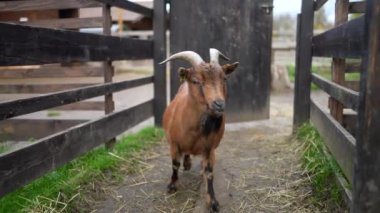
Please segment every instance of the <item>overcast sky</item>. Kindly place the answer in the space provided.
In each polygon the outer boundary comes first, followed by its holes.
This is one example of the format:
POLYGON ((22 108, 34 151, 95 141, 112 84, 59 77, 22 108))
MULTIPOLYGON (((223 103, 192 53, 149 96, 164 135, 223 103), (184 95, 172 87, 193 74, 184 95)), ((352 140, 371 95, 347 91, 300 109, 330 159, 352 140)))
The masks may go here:
MULTIPOLYGON (((299 13, 301 8, 301 4, 302 0, 273 0, 274 2, 274 15, 284 14, 285 13, 289 13, 293 15, 295 15, 299 13)), ((323 7, 325 8, 327 17, 328 15, 328 17, 329 22, 334 20, 334 7, 335 1, 328 1, 323 7)))

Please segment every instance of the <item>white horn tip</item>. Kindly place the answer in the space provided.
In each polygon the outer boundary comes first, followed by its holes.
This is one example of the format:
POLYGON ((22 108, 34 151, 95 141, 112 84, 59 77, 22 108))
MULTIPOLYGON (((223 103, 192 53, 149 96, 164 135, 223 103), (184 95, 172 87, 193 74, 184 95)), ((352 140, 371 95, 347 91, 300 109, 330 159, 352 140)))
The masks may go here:
POLYGON ((230 60, 227 56, 223 55, 220 51, 214 48, 210 48, 209 50, 210 54, 210 62, 214 62, 219 63, 219 57, 220 57, 225 60, 230 61, 230 60))

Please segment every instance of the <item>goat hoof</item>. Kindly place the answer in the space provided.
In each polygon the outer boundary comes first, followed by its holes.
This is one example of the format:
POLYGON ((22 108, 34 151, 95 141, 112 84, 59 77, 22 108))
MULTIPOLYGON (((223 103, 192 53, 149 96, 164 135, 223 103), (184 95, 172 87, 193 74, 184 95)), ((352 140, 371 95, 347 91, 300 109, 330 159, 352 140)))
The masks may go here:
POLYGON ((210 213, 212 213, 219 212, 220 208, 218 201, 214 200, 212 202, 211 200, 210 209, 210 213))
POLYGON ((167 188, 167 192, 170 193, 175 193, 177 190, 177 188, 175 184, 174 183, 170 183, 167 188))

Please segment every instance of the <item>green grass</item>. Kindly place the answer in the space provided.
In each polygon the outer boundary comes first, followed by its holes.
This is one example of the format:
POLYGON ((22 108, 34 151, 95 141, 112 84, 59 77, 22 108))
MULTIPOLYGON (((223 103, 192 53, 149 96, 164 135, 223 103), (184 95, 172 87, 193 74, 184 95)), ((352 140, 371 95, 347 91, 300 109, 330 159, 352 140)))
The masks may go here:
POLYGON ((316 129, 309 124, 300 127, 297 132, 297 138, 303 142, 303 153, 302 157, 305 170, 311 178, 313 189, 313 193, 316 203, 325 206, 323 207, 329 206, 333 208, 343 208, 343 201, 341 191, 342 190, 335 180, 335 175, 342 176, 342 173, 336 161, 329 155, 325 146, 323 140, 319 134, 316 129))
POLYGON ((48 111, 47 114, 48 117, 55 117, 60 116, 60 112, 54 111, 48 111))
POLYGON ((345 80, 350 81, 356 81, 360 80, 360 73, 345 73, 345 80))
MULTIPOLYGON (((60 168, 42 177, 6 196, 0 199, 0 212, 28 212, 38 209, 37 205, 44 205, 47 209, 52 208, 58 210, 64 210, 68 212, 78 211, 72 201, 75 196, 77 200, 81 188, 97 179, 103 179, 106 173, 112 173, 111 178, 118 179, 118 169, 120 164, 133 161, 133 154, 144 149, 146 147, 159 141, 163 136, 162 130, 151 127, 142 130, 138 133, 124 137, 116 144, 112 153, 108 151, 103 147, 98 148, 74 160, 60 168)), ((44 211, 40 209, 36 211, 44 211)))
POLYGON ((9 146, 5 144, 0 144, 0 154, 8 151, 9 150, 9 146))

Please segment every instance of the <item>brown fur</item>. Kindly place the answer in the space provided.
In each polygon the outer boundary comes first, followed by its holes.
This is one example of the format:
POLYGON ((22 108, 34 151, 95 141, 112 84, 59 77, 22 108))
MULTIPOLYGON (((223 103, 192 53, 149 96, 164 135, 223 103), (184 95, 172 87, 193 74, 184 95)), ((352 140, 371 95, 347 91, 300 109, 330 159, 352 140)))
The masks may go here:
MULTIPOLYGON (((237 67, 238 63, 222 65, 216 64, 202 63, 199 66, 187 69, 183 68, 179 68, 179 74, 184 81, 180 87, 174 99, 166 109, 163 118, 163 125, 170 148, 171 155, 173 162, 180 162, 181 155, 202 155, 203 159, 203 169, 206 186, 210 183, 211 185, 208 191, 207 198, 211 211, 219 211, 219 206, 215 198, 212 186, 212 170, 215 163, 215 150, 218 146, 223 136, 225 123, 225 116, 222 110, 216 110, 215 105, 215 101, 221 101, 224 103, 227 94, 226 75, 230 74, 237 67), (221 119, 221 124, 219 128, 206 135, 202 132, 202 119, 208 116, 214 119, 221 119)), ((175 184, 179 173, 173 166, 173 172, 172 181, 169 185, 169 191, 177 190, 175 184)), ((187 158, 185 164, 189 164, 191 158, 187 158)))

